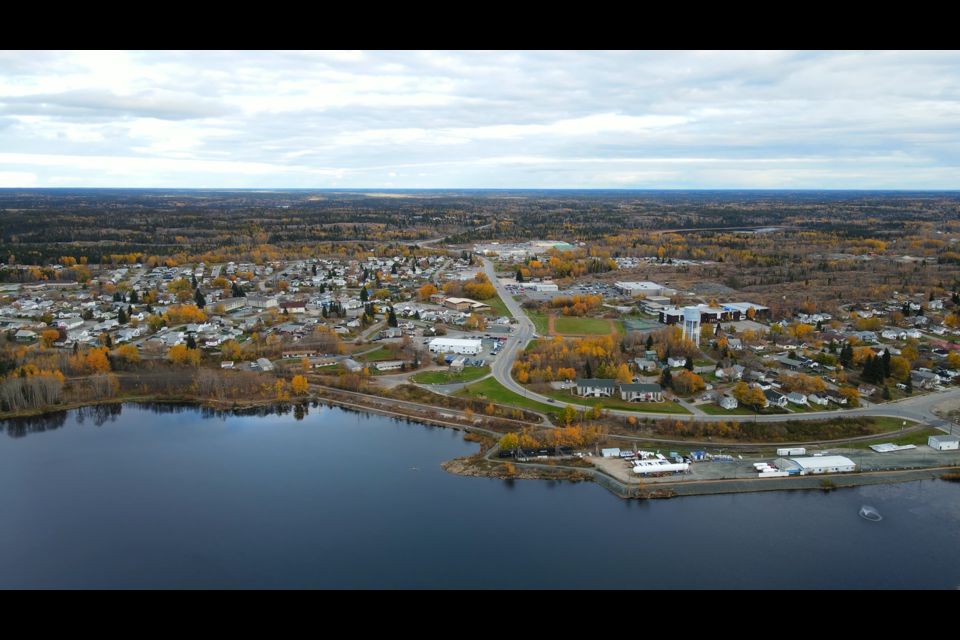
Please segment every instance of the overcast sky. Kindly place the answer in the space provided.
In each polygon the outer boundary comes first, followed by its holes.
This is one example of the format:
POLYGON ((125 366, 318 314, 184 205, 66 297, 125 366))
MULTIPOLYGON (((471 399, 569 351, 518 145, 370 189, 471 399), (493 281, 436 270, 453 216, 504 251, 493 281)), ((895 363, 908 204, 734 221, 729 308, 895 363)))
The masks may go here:
POLYGON ((382 53, 148 53, 134 52, 72 53, 0 52, 0 187, 449 188, 753 188, 960 189, 960 55, 953 53, 382 53))

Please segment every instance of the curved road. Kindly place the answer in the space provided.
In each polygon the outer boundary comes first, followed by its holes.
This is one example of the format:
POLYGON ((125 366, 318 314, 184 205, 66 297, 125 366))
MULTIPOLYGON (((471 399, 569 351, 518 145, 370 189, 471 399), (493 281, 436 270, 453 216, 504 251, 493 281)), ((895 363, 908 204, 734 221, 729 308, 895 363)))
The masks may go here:
MULTIPOLYGON (((761 422, 774 422, 809 419, 821 419, 830 417, 873 416, 891 417, 925 423, 951 433, 960 433, 960 429, 932 413, 932 406, 945 401, 960 398, 960 388, 954 388, 946 391, 920 396, 882 405, 872 405, 855 409, 799 414, 794 413, 764 416, 754 416, 753 420, 761 422)), ((535 326, 518 304, 500 283, 496 276, 493 261, 483 259, 483 270, 518 323, 516 331, 503 348, 492 367, 493 374, 499 383, 508 389, 531 400, 555 407, 556 403, 549 403, 548 398, 532 392, 515 381, 511 374, 513 364, 518 354, 536 334, 535 326)), ((737 419, 743 421, 751 420, 750 416, 710 415, 694 415, 697 421, 715 421, 737 419)), ((611 414, 626 416, 642 416, 665 418, 667 414, 609 409, 611 414)), ((669 415, 683 419, 692 417, 688 414, 669 415)))

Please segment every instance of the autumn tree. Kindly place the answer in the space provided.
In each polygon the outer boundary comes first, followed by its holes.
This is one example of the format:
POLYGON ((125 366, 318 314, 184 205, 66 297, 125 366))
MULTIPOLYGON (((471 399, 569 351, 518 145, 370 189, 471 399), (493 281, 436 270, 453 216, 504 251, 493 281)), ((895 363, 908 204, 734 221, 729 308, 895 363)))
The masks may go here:
POLYGON ((291 382, 292 390, 295 395, 304 395, 308 393, 309 387, 307 379, 301 375, 297 375, 292 378, 291 382))
POLYGON ((60 335, 59 331, 55 329, 48 329, 50 330, 43 331, 41 335, 41 341, 44 347, 50 347, 53 343, 59 339, 60 335))
POLYGON ((172 363, 181 366, 199 366, 202 357, 199 349, 190 349, 185 345, 175 345, 168 350, 168 357, 172 363))
POLYGON ((430 284, 427 284, 420 288, 418 292, 418 296, 421 301, 429 301, 431 296, 439 293, 438 289, 434 285, 430 284))
POLYGON ((138 347, 135 345, 123 345, 117 348, 117 357, 128 364, 139 366, 141 362, 141 359, 138 347))

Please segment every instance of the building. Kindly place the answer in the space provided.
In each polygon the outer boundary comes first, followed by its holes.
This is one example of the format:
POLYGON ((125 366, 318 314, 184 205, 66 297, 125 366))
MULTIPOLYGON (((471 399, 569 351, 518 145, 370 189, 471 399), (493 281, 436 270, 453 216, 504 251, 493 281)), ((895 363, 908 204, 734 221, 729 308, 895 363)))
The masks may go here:
POLYGON ((786 395, 788 402, 797 405, 808 405, 808 401, 807 397, 803 394, 796 392, 792 392, 786 395))
POLYGON ((781 458, 774 461, 774 465, 779 469, 792 474, 805 475, 813 475, 831 473, 847 473, 856 471, 856 464, 848 458, 841 456, 816 456, 812 457, 781 458))
POLYGON ((739 404, 737 399, 729 395, 725 395, 719 399, 719 406, 724 409, 729 410, 736 409, 739 404))
POLYGON ((450 297, 445 299, 442 304, 448 308, 460 311, 482 311, 489 310, 490 306, 470 299, 450 297))
POLYGON ((662 390, 659 384, 635 384, 625 383, 620 385, 620 391, 621 399, 630 402, 663 402, 662 390))
POLYGON ((429 351, 433 353, 453 353, 463 355, 478 355, 482 349, 482 342, 478 339, 458 339, 438 337, 430 341, 429 346, 429 351))
POLYGON ((783 408, 787 408, 787 397, 773 390, 768 390, 763 392, 768 406, 775 406, 783 408))
POLYGON ((221 304, 223 307, 223 312, 230 312, 247 306, 247 298, 241 297, 232 297, 210 303, 206 307, 207 312, 214 312, 221 304))
POLYGON ((375 362, 374 365, 378 371, 399 370, 403 368, 405 361, 401 360, 391 360, 389 361, 383 361, 375 362))
POLYGON ((16 332, 15 337, 16 341, 21 342, 28 342, 36 338, 37 334, 30 330, 22 329, 16 332))
POLYGON ((248 305, 253 308, 266 309, 277 307, 278 303, 277 298, 263 297, 247 297, 246 300, 248 305))
POLYGON ((551 282, 545 282, 541 283, 531 283, 523 285, 527 289, 538 292, 558 292, 559 290, 558 285, 551 282))
POLYGON ((941 451, 956 450, 960 449, 960 437, 949 435, 938 435, 928 437, 928 446, 936 450, 941 451))
POLYGON ((618 282, 614 283, 615 289, 622 295, 636 297, 641 295, 645 296, 659 296, 664 295, 665 288, 654 282, 618 282))
POLYGON ((639 371, 643 371, 644 372, 658 369, 659 368, 658 364, 660 364, 654 360, 650 360, 642 358, 636 358, 634 361, 635 365, 639 371))
POLYGON ((274 369, 274 365, 266 358, 259 358, 256 362, 261 371, 266 372, 272 372, 274 369))
POLYGON ((611 379, 577 379, 574 389, 574 394, 582 397, 611 397, 616 387, 616 381, 611 379))
POLYGON ((352 373, 356 373, 362 371, 364 368, 364 366, 351 358, 347 358, 342 361, 343 366, 352 373))
POLYGON ((291 313, 306 313, 306 301, 291 301, 278 304, 280 309, 286 312, 291 313))
POLYGON ((449 369, 451 372, 458 373, 463 371, 466 366, 466 358, 463 357, 459 357, 454 359, 450 362, 449 369))
POLYGON ((320 355, 316 349, 304 348, 294 348, 283 350, 281 354, 283 359, 289 359, 294 358, 298 359, 314 357, 320 355))

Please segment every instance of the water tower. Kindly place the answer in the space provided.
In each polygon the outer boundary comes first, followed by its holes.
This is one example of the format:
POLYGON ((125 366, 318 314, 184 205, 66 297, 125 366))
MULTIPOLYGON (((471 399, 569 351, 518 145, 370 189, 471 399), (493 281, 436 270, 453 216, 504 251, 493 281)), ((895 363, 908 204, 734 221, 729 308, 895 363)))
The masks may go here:
POLYGON ((683 334, 683 338, 692 341, 699 346, 700 333, 701 327, 701 313, 699 307, 684 307, 682 324, 683 334))

